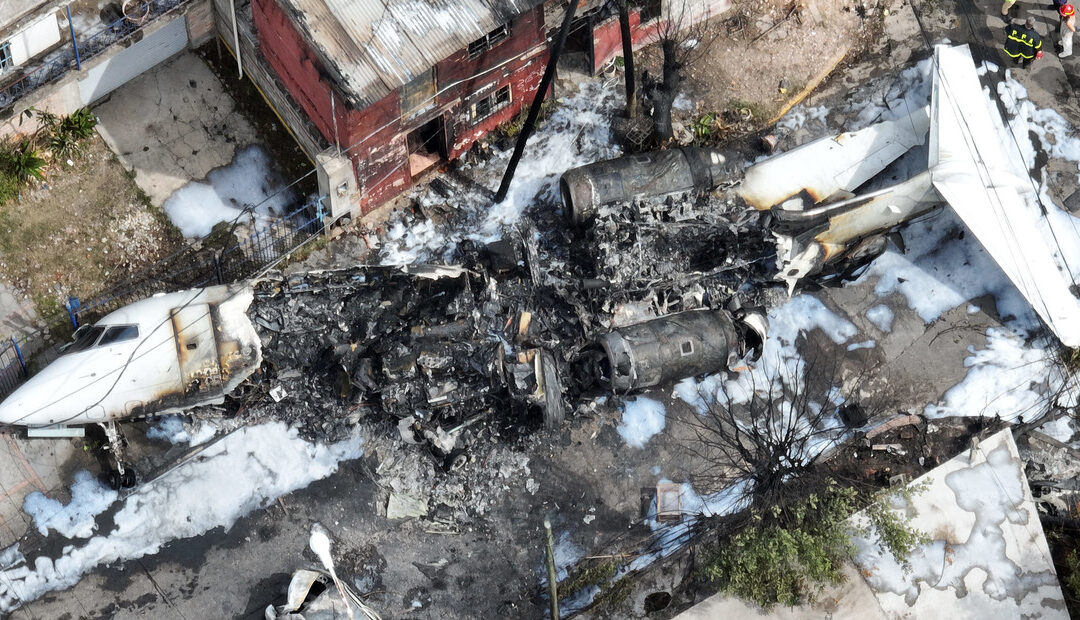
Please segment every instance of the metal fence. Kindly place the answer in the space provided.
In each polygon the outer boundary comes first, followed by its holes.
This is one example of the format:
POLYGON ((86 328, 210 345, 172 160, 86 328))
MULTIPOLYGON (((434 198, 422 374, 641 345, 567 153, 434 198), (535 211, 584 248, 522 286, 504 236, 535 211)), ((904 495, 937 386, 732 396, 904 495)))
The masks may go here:
POLYGON ((0 88, 0 112, 5 112, 12 108, 18 100, 32 91, 55 81, 64 75, 73 67, 98 55, 113 45, 122 42, 155 20, 176 10, 192 0, 148 0, 145 4, 147 11, 145 18, 135 21, 126 17, 121 17, 83 39, 81 43, 76 39, 72 45, 66 45, 50 53, 34 68, 12 83, 0 88))
MULTIPOLYGON (((90 300, 77 300, 68 311, 80 323, 91 321, 116 308, 159 292, 178 290, 231 282, 253 276, 268 266, 273 264, 322 231, 323 208, 321 199, 316 198, 299 206, 284 216, 254 226, 252 232, 243 237, 214 242, 214 234, 159 261, 128 281, 90 300)), ((234 220, 234 230, 241 229, 234 220)))
MULTIPOLYGON (((317 237, 323 231, 324 197, 312 199, 298 206, 282 217, 255 222, 253 226, 245 226, 241 218, 249 217, 246 211, 231 223, 231 229, 224 235, 213 233, 199 242, 190 245, 158 261, 127 281, 89 300, 70 299, 67 310, 73 325, 94 321, 116 308, 156 293, 226 283, 254 276, 280 261, 301 246, 317 237), (239 237, 234 232, 249 228, 251 232, 239 237)), ((0 398, 7 396, 27 377, 32 358, 35 363, 51 361, 41 358, 42 354, 55 355, 42 332, 33 332, 12 337, 0 342, 0 398)))

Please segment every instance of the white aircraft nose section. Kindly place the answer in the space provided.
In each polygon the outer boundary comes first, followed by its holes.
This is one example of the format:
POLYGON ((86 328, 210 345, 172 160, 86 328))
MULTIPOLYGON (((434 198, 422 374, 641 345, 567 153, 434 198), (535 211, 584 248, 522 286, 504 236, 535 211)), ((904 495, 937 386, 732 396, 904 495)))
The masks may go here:
MULTIPOLYGON (((44 381, 39 377, 34 377, 18 388, 0 403, 0 425, 39 426, 75 422, 71 419, 74 412, 60 406, 53 381, 44 381)), ((84 417, 78 414, 77 418, 84 417)))

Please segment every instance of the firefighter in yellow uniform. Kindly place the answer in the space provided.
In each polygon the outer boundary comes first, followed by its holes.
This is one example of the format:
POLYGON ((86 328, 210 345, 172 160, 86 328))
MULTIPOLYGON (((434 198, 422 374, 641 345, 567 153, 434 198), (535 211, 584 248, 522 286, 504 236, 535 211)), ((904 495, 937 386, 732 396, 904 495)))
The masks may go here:
POLYGON ((1034 19, 1029 17, 1023 25, 1012 23, 1007 24, 1005 29, 1007 36, 1004 47, 1005 54, 1015 62, 1025 67, 1029 66, 1035 59, 1042 57, 1042 41, 1040 35, 1036 32, 1034 19))

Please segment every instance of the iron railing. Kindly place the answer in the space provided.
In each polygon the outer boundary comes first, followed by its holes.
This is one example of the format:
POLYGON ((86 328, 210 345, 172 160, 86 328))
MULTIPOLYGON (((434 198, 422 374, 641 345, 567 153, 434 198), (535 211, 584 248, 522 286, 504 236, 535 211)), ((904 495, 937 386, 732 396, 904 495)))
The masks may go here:
POLYGON ((80 62, 85 62, 103 52, 112 46, 125 40, 154 21, 180 8, 193 0, 147 0, 146 4, 148 9, 145 19, 136 22, 126 17, 121 17, 88 36, 80 44, 77 39, 73 46, 66 45, 52 52, 19 79, 5 86, 0 89, 0 112, 7 112, 20 99, 34 90, 56 81, 80 62), (74 49, 78 50, 78 62, 74 49))

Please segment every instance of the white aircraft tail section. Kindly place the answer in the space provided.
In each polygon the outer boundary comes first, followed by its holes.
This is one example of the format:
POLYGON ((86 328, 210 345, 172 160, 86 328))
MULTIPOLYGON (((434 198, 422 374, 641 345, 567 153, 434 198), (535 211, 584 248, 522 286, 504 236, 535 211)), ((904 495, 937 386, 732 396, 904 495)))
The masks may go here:
MULTIPOLYGON (((929 163, 933 185, 956 212, 1042 319, 1064 344, 1071 347, 1080 346, 1080 301, 1072 292, 1073 279, 1062 259, 1054 254, 1062 235, 1055 239, 1041 210, 1036 192, 1021 154, 996 110, 992 114, 967 45, 953 47, 939 46, 935 50, 936 72, 932 95, 929 163)), ((1080 237, 1071 230, 1065 243, 1080 244, 1080 237)))

